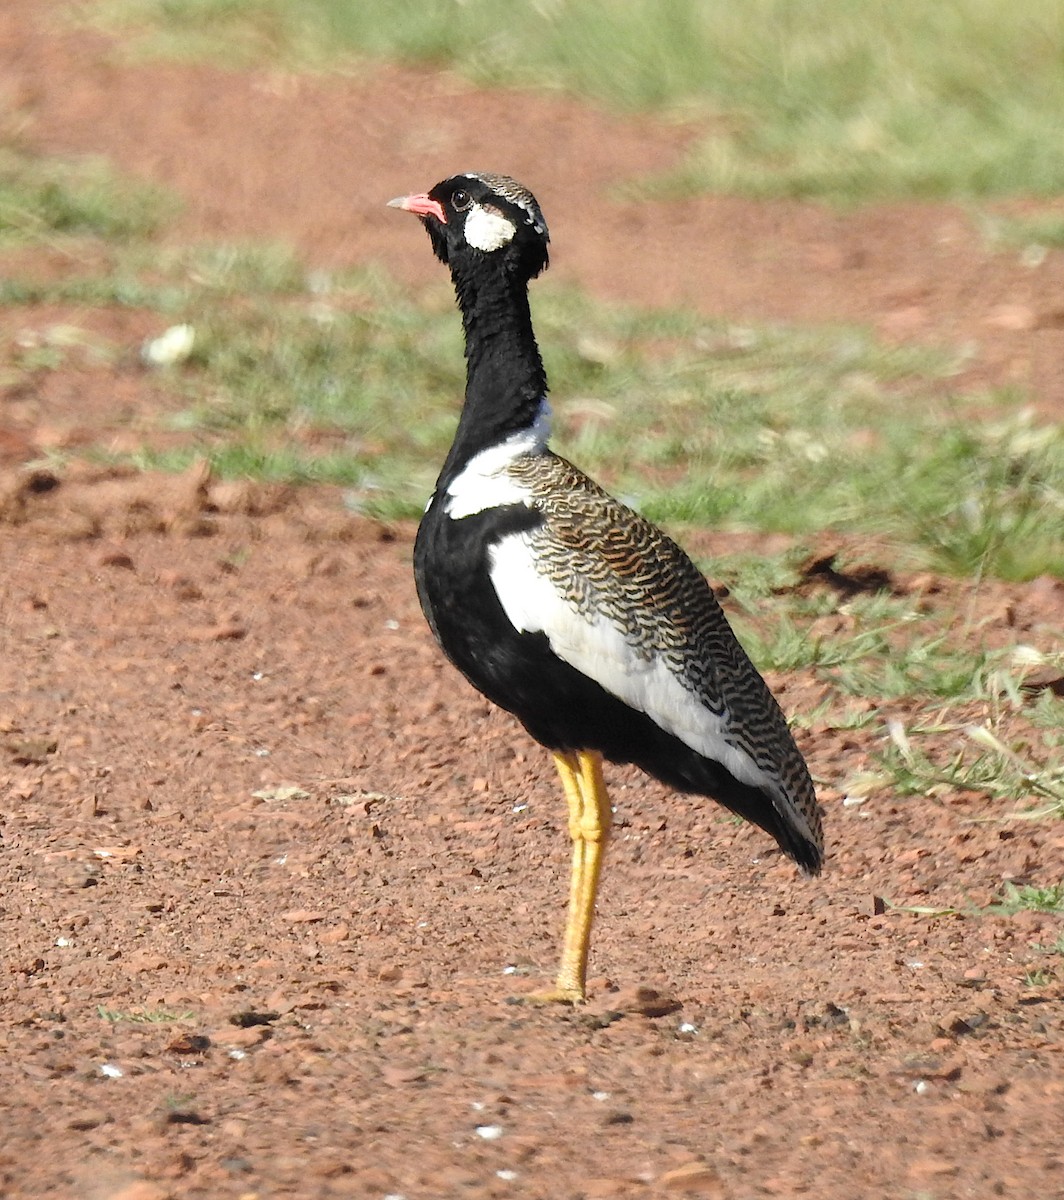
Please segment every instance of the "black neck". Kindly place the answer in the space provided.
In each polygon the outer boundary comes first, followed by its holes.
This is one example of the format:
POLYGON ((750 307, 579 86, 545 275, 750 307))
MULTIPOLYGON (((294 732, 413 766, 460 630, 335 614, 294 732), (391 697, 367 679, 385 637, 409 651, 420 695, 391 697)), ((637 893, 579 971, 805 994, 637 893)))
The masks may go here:
POLYGON ((452 275, 462 316, 466 343, 467 375, 465 401, 453 444, 443 474, 454 473, 479 451, 533 425, 547 391, 546 376, 533 331, 528 300, 527 282, 494 264, 479 264, 477 271, 452 267, 452 275))

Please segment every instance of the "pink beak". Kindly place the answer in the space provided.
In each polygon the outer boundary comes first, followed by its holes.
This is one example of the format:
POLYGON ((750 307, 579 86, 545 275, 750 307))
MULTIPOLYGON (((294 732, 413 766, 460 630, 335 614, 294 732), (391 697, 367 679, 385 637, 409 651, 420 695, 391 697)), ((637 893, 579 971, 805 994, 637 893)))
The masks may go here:
POLYGON ((393 199, 387 202, 388 206, 414 213, 420 216, 433 216, 443 224, 447 224, 446 214, 441 204, 426 193, 421 193, 393 199))

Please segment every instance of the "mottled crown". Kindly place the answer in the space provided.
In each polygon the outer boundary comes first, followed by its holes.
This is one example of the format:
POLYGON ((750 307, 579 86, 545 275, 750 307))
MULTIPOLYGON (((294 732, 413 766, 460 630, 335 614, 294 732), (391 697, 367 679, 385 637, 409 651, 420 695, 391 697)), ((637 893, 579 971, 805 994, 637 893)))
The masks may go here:
POLYGON ((479 180, 500 197, 523 211, 526 215, 527 223, 532 226, 537 233, 549 240, 547 225, 537 201, 529 189, 511 177, 489 172, 466 172, 464 177, 479 180))

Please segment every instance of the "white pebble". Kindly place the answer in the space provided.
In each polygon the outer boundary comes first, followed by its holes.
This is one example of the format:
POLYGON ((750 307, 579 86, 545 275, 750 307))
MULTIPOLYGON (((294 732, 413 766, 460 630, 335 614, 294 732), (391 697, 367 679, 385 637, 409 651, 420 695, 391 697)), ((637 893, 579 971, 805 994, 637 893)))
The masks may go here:
POLYGON ((516 1180, 518 1177, 518 1172, 510 1169, 498 1169, 495 1173, 498 1178, 508 1182, 516 1180))
POLYGON ((142 347, 142 359, 151 366, 170 366, 182 361, 188 357, 193 348, 195 340, 195 331, 191 325, 183 324, 170 327, 160 335, 145 342, 142 347))
POLYGON ((682 1022, 678 1028, 678 1033, 692 1035, 698 1033, 698 1027, 690 1022, 682 1022))
POLYGON ((596 1091, 592 1093, 592 1098, 597 1101, 602 1102, 606 1101, 609 1097, 610 1093, 606 1091, 596 1091))
POLYGON ((919 1080, 914 1085, 914 1092, 918 1095, 926 1095, 930 1090, 930 1084, 925 1080, 919 1080))
POLYGON ((120 1067, 110 1063, 104 1063, 99 1068, 99 1073, 105 1077, 110 1078, 121 1078, 124 1073, 120 1067))
POLYGON ((476 1127, 475 1131, 479 1137, 485 1140, 497 1140, 503 1136, 503 1127, 496 1125, 482 1125, 476 1127))

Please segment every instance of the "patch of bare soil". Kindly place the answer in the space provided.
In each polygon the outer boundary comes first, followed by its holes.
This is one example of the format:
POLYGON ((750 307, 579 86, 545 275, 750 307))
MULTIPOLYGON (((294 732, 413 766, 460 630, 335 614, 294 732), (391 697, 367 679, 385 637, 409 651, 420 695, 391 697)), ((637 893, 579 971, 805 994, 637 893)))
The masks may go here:
MULTIPOLYGON (((842 805, 841 782, 870 760, 874 734, 818 726, 800 736, 825 799, 831 856, 823 879, 803 882, 761 833, 627 770, 609 772, 618 814, 593 951, 591 1001, 583 1010, 542 1010, 507 1002, 551 977, 563 915, 568 852, 564 807, 548 756, 442 663, 419 614, 410 575, 411 528, 386 529, 346 514, 336 494, 217 483, 199 469, 175 479, 82 470, 63 477, 10 465, 0 477, 0 1081, 0 1193, 11 1198, 496 1197, 813 1196, 841 1200, 1053 1195, 1064 1191, 1059 1115, 1064 1093, 1061 985, 1032 983, 1061 927, 1049 916, 970 915, 1010 881, 1058 879, 1064 841, 1059 825, 1015 821, 974 793, 842 805), (880 898, 961 912, 930 917, 883 907, 880 898)), ((1040 403, 1060 404, 1052 359, 1059 262, 1026 271, 987 252, 955 209, 896 208, 842 216, 818 208, 715 200, 683 205, 613 203, 608 185, 669 162, 685 135, 525 95, 479 93, 451 80, 383 69, 360 79, 308 80, 165 65, 128 66, 107 41, 47 29, 39 5, 13 0, 0 15, 0 61, 33 140, 47 150, 93 150, 178 189, 189 202, 181 234, 283 235, 320 262, 379 258, 413 281, 429 271, 424 245, 388 220, 380 201, 469 164, 508 169, 535 185, 552 220, 559 272, 628 300, 690 302, 737 316, 861 318, 906 337, 979 338, 974 371, 1039 383, 1040 403), (1011 302, 1036 315, 1007 329, 992 313, 1011 302)), ((116 363, 56 371, 42 394, 2 395, 0 452, 13 464, 63 436, 103 441, 153 404, 149 378, 116 363), (113 383, 119 412, 109 433, 104 398, 113 383)), ((1063 622, 1060 588, 1044 582, 981 592, 988 627, 1003 641, 1045 642, 1063 622)), ((820 685, 801 673, 771 680, 789 711, 813 711, 820 685)), ((927 589, 928 615, 953 613, 964 585, 927 589)), ((4 317, 4 340, 35 321, 26 311, 4 317)), ((735 548, 707 533, 701 552, 735 548)), ((145 332, 128 316, 131 354, 145 332)))

